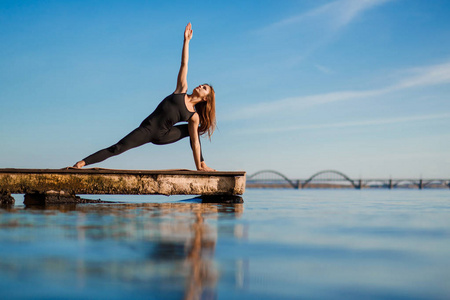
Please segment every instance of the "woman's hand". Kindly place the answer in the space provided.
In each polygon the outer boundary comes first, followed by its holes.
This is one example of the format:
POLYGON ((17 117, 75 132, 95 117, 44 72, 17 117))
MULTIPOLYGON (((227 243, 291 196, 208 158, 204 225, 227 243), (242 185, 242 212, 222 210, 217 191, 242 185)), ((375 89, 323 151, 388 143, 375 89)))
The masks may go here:
POLYGON ((193 33, 192 26, 190 22, 189 22, 186 27, 185 29, 184 36, 185 41, 190 41, 192 39, 193 33))
POLYGON ((79 161, 72 167, 75 168, 79 169, 85 166, 85 162, 83 159, 82 161, 79 161))
POLYGON ((201 164, 200 168, 197 170, 200 171, 212 172, 216 171, 216 170, 209 167, 208 167, 204 161, 202 161, 201 164))

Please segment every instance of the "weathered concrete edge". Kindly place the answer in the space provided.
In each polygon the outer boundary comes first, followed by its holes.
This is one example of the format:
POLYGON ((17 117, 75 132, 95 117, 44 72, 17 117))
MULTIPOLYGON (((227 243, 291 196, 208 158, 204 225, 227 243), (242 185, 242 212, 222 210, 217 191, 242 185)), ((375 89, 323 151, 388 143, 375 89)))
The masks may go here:
POLYGON ((154 170, 131 170, 115 169, 93 168, 89 168, 77 169, 73 168, 55 169, 31 169, 9 168, 0 168, 0 174, 20 173, 31 174, 121 174, 144 175, 182 175, 209 176, 213 175, 216 176, 243 176, 247 173, 244 171, 217 171, 213 172, 197 171, 182 169, 154 170))
POLYGON ((167 173, 160 173, 153 171, 138 174, 134 171, 130 173, 105 173, 106 170, 90 172, 61 172, 45 172, 39 170, 35 172, 0 172, 0 190, 7 191, 11 193, 45 193, 51 191, 64 191, 70 194, 152 194, 175 195, 242 195, 245 191, 245 172, 232 172, 240 175, 227 173, 228 177, 215 172, 202 172, 209 175, 199 174, 200 172, 190 171, 181 172, 172 170, 167 173))

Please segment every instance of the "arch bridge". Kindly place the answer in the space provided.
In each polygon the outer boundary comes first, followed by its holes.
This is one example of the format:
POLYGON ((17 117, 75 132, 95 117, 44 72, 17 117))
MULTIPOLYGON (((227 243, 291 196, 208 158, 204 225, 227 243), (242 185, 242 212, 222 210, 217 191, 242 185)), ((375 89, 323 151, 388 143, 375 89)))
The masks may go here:
POLYGON ((287 177, 281 173, 273 170, 261 170, 247 177, 247 186, 249 183, 255 187, 277 186, 280 187, 291 187, 295 189, 299 189, 299 181, 291 180, 287 177))
POLYGON ((261 170, 247 177, 247 187, 252 188, 292 188, 296 189, 307 188, 353 188, 357 189, 368 188, 416 188, 420 189, 427 188, 450 188, 450 179, 352 179, 342 172, 334 170, 324 170, 316 173, 306 179, 291 179, 279 172, 274 170, 261 170))

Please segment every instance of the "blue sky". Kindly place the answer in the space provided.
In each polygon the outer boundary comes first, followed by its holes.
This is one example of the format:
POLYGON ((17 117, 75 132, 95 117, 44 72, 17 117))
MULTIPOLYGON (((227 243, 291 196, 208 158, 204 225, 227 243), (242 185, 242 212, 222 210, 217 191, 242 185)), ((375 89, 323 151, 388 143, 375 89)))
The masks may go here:
MULTIPOLYGON (((184 26, 190 21, 195 32, 190 46, 189 91, 200 83, 212 83, 216 89, 218 128, 211 141, 201 140, 207 165, 220 170, 245 170, 250 174, 262 169, 274 169, 294 178, 306 178, 323 169, 336 169, 354 178, 383 177, 450 177, 450 2, 443 0, 347 0, 325 1, 315 0, 281 1, 0 1, 0 168, 61 168, 117 141, 140 124, 164 97, 174 91, 180 60, 184 26)), ((175 144, 163 146, 148 144, 93 166, 108 168, 145 169, 195 168, 187 139, 175 144)))

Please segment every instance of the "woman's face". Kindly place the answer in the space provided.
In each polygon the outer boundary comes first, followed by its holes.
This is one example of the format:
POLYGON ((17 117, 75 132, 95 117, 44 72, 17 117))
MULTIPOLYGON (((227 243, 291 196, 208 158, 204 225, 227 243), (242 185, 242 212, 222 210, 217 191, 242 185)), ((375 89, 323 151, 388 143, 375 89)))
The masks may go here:
POLYGON ((209 85, 203 84, 204 85, 200 85, 194 89, 198 96, 203 99, 206 100, 206 98, 211 91, 211 89, 209 85))

